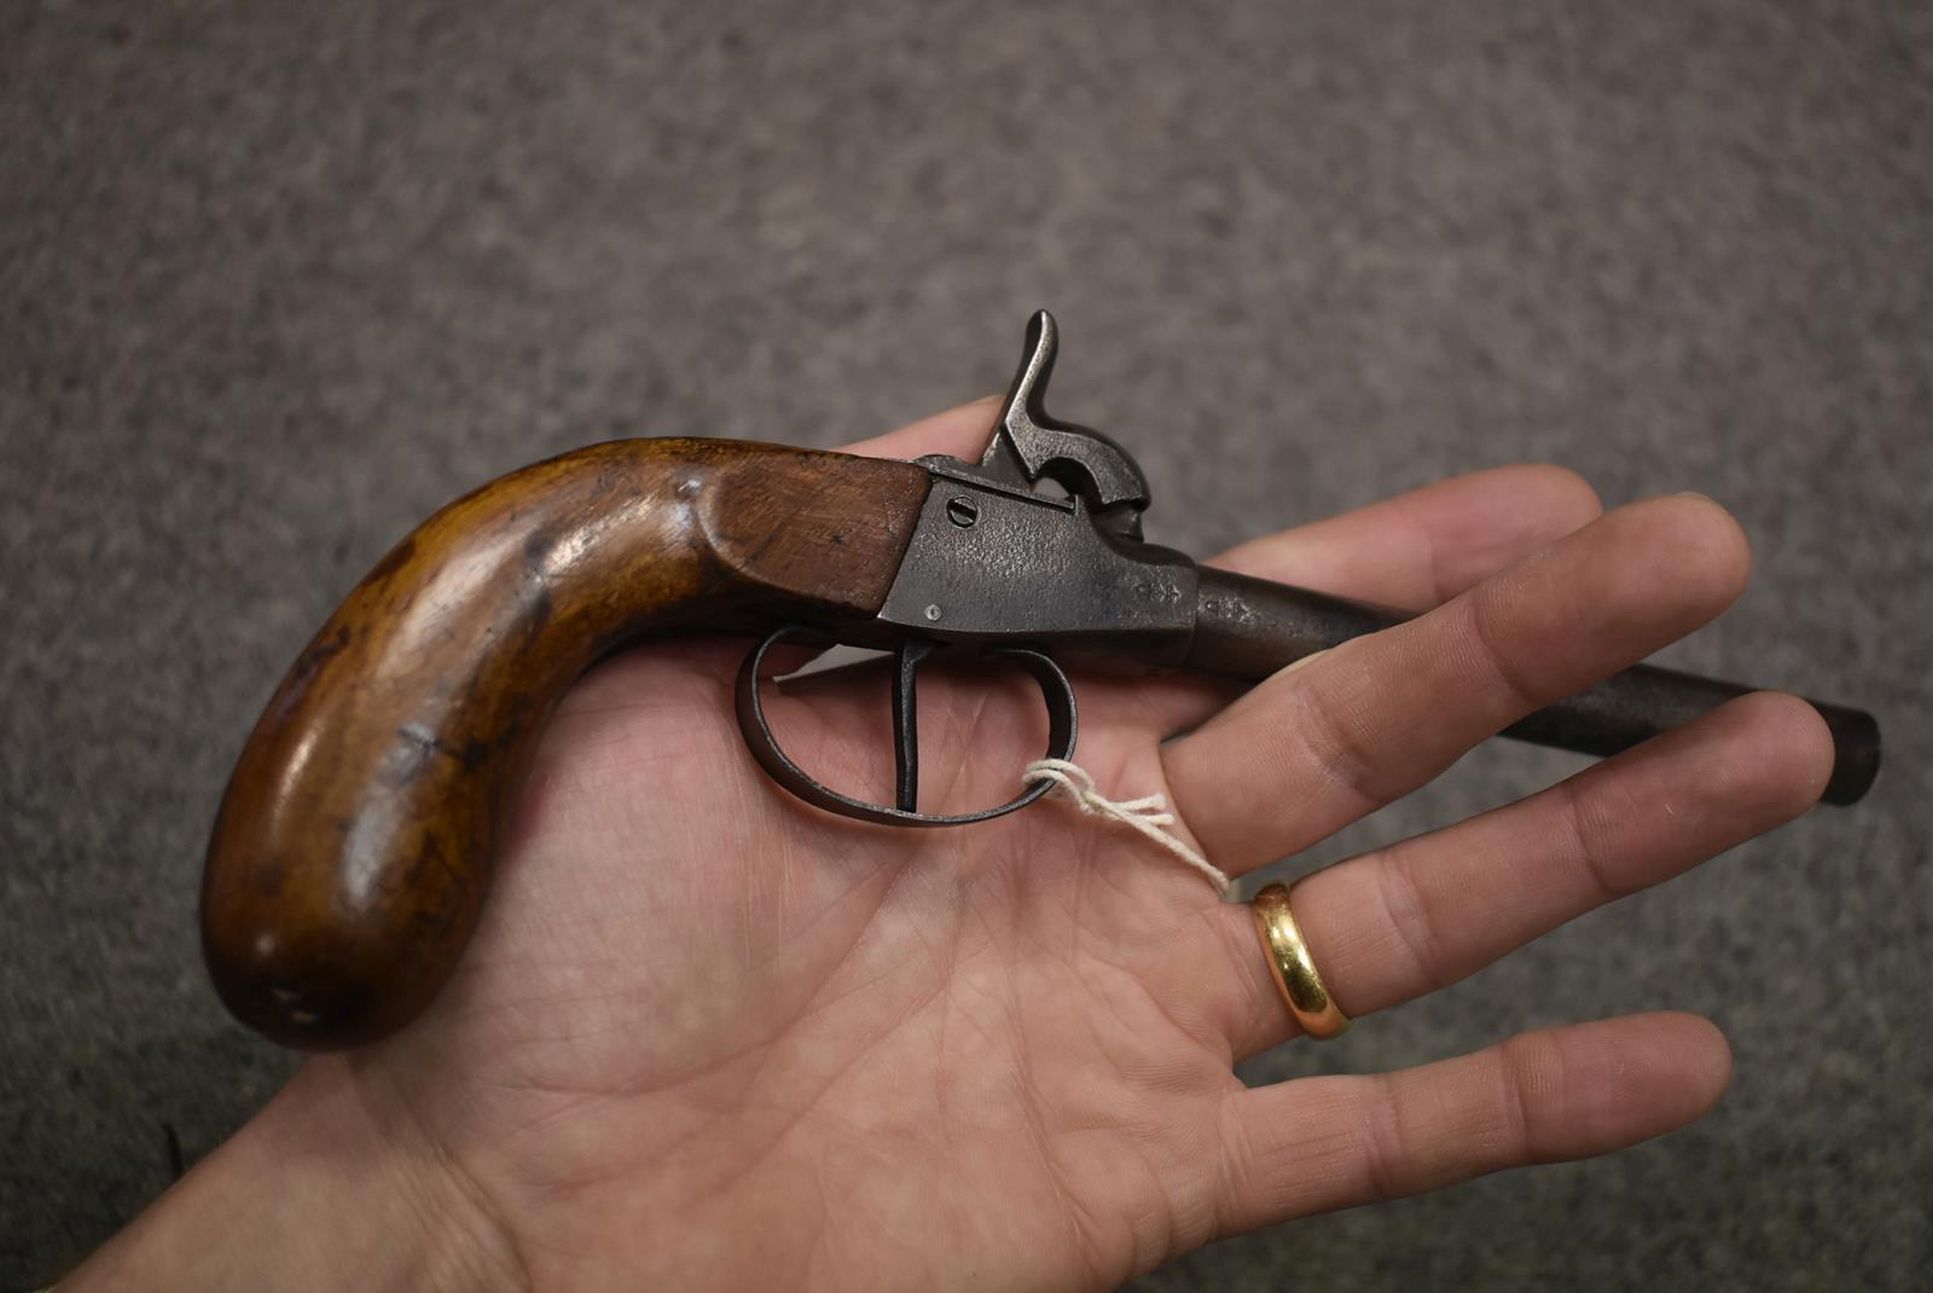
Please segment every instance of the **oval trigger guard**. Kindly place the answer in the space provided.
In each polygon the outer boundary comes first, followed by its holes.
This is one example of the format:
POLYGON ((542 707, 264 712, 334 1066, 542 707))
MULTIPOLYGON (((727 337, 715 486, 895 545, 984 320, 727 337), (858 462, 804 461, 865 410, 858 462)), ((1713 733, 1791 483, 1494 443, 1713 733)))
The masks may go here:
MULTIPOLYGON (((1052 781, 1038 780, 1013 799, 989 809, 960 814, 928 814, 911 807, 916 792, 917 756, 914 747, 913 675, 934 644, 920 640, 904 645, 898 656, 894 695, 897 797, 903 806, 891 807, 858 799, 828 787, 804 771, 779 745, 765 715, 759 693, 761 671, 769 649, 792 636, 819 635, 804 625, 787 625, 775 631, 753 648, 741 665, 735 685, 735 708, 745 744, 762 769, 787 792, 809 804, 846 817, 880 824, 924 827, 965 825, 989 820, 1011 813, 1038 800, 1052 788, 1052 781)), ((1048 759, 1071 759, 1077 737, 1077 715, 1073 687, 1061 668, 1046 654, 1022 646, 988 650, 987 657, 1013 661, 1029 673, 1040 687, 1049 717, 1048 759)))

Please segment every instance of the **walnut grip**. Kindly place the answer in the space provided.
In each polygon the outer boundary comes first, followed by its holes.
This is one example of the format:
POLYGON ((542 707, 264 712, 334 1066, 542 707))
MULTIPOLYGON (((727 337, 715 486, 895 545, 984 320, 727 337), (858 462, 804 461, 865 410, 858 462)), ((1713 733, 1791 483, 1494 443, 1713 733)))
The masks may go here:
POLYGON ((557 700, 586 667, 618 646, 641 637, 705 631, 745 631, 786 618, 824 622, 876 614, 897 571, 929 486, 926 471, 910 464, 740 442, 670 439, 613 441, 542 462, 502 478, 445 507, 392 550, 349 595, 291 667, 246 743, 217 815, 203 879, 202 932, 205 958, 220 996, 237 1018, 280 1043, 316 1051, 376 1041, 415 1018, 450 976, 475 925, 489 880, 497 832, 557 700))

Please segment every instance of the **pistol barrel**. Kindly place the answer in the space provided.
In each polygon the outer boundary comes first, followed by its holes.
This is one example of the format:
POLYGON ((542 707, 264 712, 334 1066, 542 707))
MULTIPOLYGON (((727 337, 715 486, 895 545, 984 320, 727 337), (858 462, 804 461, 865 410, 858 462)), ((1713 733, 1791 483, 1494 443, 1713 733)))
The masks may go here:
MULTIPOLYGON (((1246 576, 1203 567, 1200 576, 1196 630, 1185 664, 1191 670, 1246 681, 1259 681, 1292 662, 1347 640, 1399 624, 1408 615, 1246 576)), ((1532 714, 1500 733, 1515 739, 1601 757, 1618 753, 1666 730, 1680 726, 1755 688, 1649 665, 1637 665, 1532 714)), ((1882 757, 1877 720, 1865 711, 1806 698, 1826 720, 1835 743, 1835 766, 1822 798, 1841 806, 1859 801, 1872 786, 1882 757)))

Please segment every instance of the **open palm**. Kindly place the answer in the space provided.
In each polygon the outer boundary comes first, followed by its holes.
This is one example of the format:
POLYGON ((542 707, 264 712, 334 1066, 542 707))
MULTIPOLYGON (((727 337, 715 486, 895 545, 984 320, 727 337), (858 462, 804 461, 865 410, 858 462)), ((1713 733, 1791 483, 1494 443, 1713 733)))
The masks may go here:
MULTIPOLYGON (((311 1062, 295 1087, 343 1092, 456 1186, 472 1277, 547 1287, 1107 1288, 1212 1238, 1312 1212, 1427 1189, 1505 1166, 1604 1152, 1678 1126, 1708 1109, 1726 1084, 1729 1055, 1715 1028, 1687 1015, 1651 1015, 1526 1035, 1479 1054, 1393 1075, 1310 1078, 1250 1092, 1231 1073, 1235 1061, 1293 1035, 1247 913, 1138 837, 1051 801, 975 828, 929 832, 857 824, 798 804, 765 779, 742 748, 729 696, 742 643, 656 645, 608 663, 572 691, 555 721, 518 809, 485 918, 458 977, 421 1022, 379 1047, 311 1062)), ((1184 834, 1233 875, 1297 851, 1435 775, 1482 737, 1690 632, 1737 595, 1749 561, 1735 524, 1707 500, 1659 499, 1601 517, 1591 492, 1567 472, 1530 466, 1469 476, 1234 551, 1220 565, 1388 604, 1441 610, 1313 659, 1238 697, 1189 680, 1083 678, 1080 759, 1110 796, 1167 795, 1184 834)), ((1820 794, 1832 755, 1821 721, 1793 698, 1760 694, 1513 806, 1322 872, 1296 887, 1296 911, 1333 994, 1359 1016, 1439 988, 1592 906, 1667 877, 1804 810, 1820 794)), ((1025 680, 935 675, 922 693, 928 797, 952 810, 1010 798, 1046 727, 1025 680)), ((873 790, 886 779, 883 679, 862 667, 804 678, 768 704, 799 761, 846 789, 873 790)), ((978 404, 860 448, 893 456, 970 451, 991 416, 978 404)))

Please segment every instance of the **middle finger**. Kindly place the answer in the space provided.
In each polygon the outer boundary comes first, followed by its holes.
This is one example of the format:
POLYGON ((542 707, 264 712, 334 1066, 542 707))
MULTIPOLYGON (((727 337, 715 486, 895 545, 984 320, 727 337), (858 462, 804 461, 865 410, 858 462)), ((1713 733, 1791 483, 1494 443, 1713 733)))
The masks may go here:
POLYGON ((1718 505, 1700 496, 1674 496, 1620 508, 1415 620, 1347 643, 1257 686, 1205 726, 1163 748, 1164 769, 1178 810, 1209 857, 1233 875, 1294 853, 1433 778, 1478 742, 1531 713, 1627 667, 1708 621, 1739 595, 1749 569, 1748 547, 1735 521, 1718 505))

